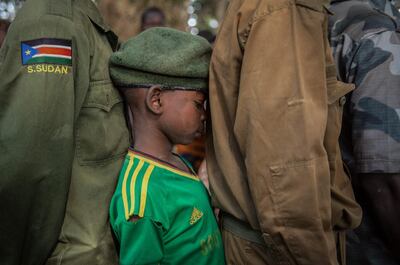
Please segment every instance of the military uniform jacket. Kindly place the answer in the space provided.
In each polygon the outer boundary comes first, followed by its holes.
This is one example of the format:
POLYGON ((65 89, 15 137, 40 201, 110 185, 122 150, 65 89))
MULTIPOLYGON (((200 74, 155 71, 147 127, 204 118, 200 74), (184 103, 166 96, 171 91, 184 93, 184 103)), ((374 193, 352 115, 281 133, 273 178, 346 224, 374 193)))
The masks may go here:
POLYGON ((211 62, 210 79, 210 100, 211 124, 208 136, 207 163, 214 204, 235 217, 250 224, 253 229, 259 230, 263 237, 273 264, 324 265, 338 264, 335 244, 334 231, 348 229, 359 224, 361 211, 354 200, 350 182, 343 169, 338 142, 341 123, 343 96, 351 90, 350 86, 336 82, 336 72, 327 37, 327 12, 323 5, 325 1, 307 0, 231 0, 218 35, 211 62))
POLYGON ((384 0, 374 1, 355 1, 333 1, 331 8, 335 15, 330 18, 330 40, 338 67, 338 77, 344 82, 355 84, 356 88, 348 97, 348 101, 344 109, 344 119, 342 141, 343 156, 354 174, 365 173, 400 173, 400 100, 400 55, 399 51, 400 39, 400 14, 389 1, 384 0))
POLYGON ((14 265, 19 264, 49 264, 117 264, 117 258, 112 239, 108 219, 108 207, 127 148, 129 136, 124 118, 121 97, 111 83, 108 70, 108 59, 117 42, 116 36, 105 26, 95 5, 89 0, 28 0, 19 12, 9 31, 0 53, 0 212, 2 217, 0 221, 0 264, 14 265))

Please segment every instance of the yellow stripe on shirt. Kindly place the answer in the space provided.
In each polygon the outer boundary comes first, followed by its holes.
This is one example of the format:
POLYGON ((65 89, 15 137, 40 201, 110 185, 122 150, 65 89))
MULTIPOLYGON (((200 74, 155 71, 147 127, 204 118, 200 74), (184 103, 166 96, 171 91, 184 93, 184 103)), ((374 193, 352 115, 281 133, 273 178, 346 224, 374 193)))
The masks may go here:
POLYGON ((141 195, 140 204, 139 217, 143 217, 144 215, 146 203, 147 196, 147 192, 149 180, 152 172, 154 168, 154 165, 149 165, 145 173, 141 189, 141 195))
POLYGON ((144 162, 143 160, 140 160, 137 166, 134 171, 131 181, 130 186, 131 206, 130 209, 129 216, 132 216, 134 212, 135 206, 135 190, 136 180, 138 175, 140 171, 143 166, 144 162))
POLYGON ((124 175, 124 177, 122 185, 122 196, 124 211, 125 215, 125 219, 128 220, 129 218, 128 204, 127 197, 127 190, 126 185, 130 170, 131 170, 133 163, 134 160, 132 156, 131 158, 128 165, 124 175))
POLYGON ((200 181, 200 180, 196 175, 190 174, 179 169, 176 169, 170 166, 166 165, 160 163, 145 157, 141 155, 136 153, 133 151, 129 150, 128 155, 128 156, 133 157, 135 157, 148 163, 152 165, 156 166, 160 168, 165 169, 172 172, 176 174, 196 181, 200 181))

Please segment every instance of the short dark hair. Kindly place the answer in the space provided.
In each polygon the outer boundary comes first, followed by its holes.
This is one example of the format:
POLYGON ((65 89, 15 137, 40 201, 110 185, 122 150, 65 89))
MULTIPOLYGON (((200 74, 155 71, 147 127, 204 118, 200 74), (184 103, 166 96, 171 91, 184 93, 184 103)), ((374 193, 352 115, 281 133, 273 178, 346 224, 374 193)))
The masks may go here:
POLYGON ((156 13, 161 16, 164 21, 166 18, 164 12, 159 8, 155 6, 147 8, 146 8, 142 14, 141 19, 141 24, 143 25, 148 16, 152 13, 156 13))

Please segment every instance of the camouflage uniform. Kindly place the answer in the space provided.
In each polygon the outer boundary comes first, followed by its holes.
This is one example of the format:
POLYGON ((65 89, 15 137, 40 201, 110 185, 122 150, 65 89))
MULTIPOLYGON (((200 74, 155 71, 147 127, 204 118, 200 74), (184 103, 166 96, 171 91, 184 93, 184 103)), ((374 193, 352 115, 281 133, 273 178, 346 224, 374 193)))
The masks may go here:
MULTIPOLYGON (((330 10, 334 13, 329 22, 330 40, 337 66, 339 79, 344 82, 355 84, 356 88, 352 93, 348 95, 344 111, 341 144, 343 159, 350 168, 352 174, 356 192, 358 184, 367 175, 383 178, 387 175, 395 175, 400 173, 400 99, 400 33, 399 29, 400 14, 389 0, 344 0, 332 1, 330 10)), ((363 198, 360 190, 356 197, 364 207, 364 220, 360 228, 350 235, 349 254, 348 264, 397 264, 390 256, 381 239, 383 233, 378 230, 378 225, 371 225, 371 217, 373 209, 362 202, 363 198)))

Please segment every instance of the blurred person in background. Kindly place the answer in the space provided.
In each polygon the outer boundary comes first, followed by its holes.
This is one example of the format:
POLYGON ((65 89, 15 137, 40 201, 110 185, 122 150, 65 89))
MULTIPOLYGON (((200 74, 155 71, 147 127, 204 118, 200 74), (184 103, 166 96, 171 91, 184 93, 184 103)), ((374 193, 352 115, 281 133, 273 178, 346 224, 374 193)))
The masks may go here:
POLYGON ((205 157, 205 140, 204 136, 201 136, 197 138, 190 144, 186 145, 177 145, 176 148, 176 152, 186 159, 193 167, 197 173, 205 157))
POLYGON ((141 18, 141 22, 140 31, 143 31, 149 28, 156 27, 162 27, 166 26, 166 18, 164 13, 160 8, 156 7, 149 7, 143 11, 141 18))
POLYGON ((211 45, 214 45, 216 39, 216 35, 214 34, 209 30, 200 30, 198 34, 200 36, 208 40, 211 45))
POLYGON ((359 228, 348 234, 348 265, 391 265, 400 264, 400 213, 399 209, 400 201, 400 61, 400 14, 391 1, 383 0, 336 0, 331 3, 331 9, 334 14, 329 20, 330 40, 338 70, 338 76, 341 81, 355 84, 355 90, 347 96, 347 102, 344 108, 343 125, 341 137, 341 145, 343 157, 351 172, 356 198, 363 208, 363 221, 359 228))
POLYGON ((0 47, 2 46, 2 42, 3 43, 9 27, 10 23, 10 22, 6 20, 0 19, 0 47))

